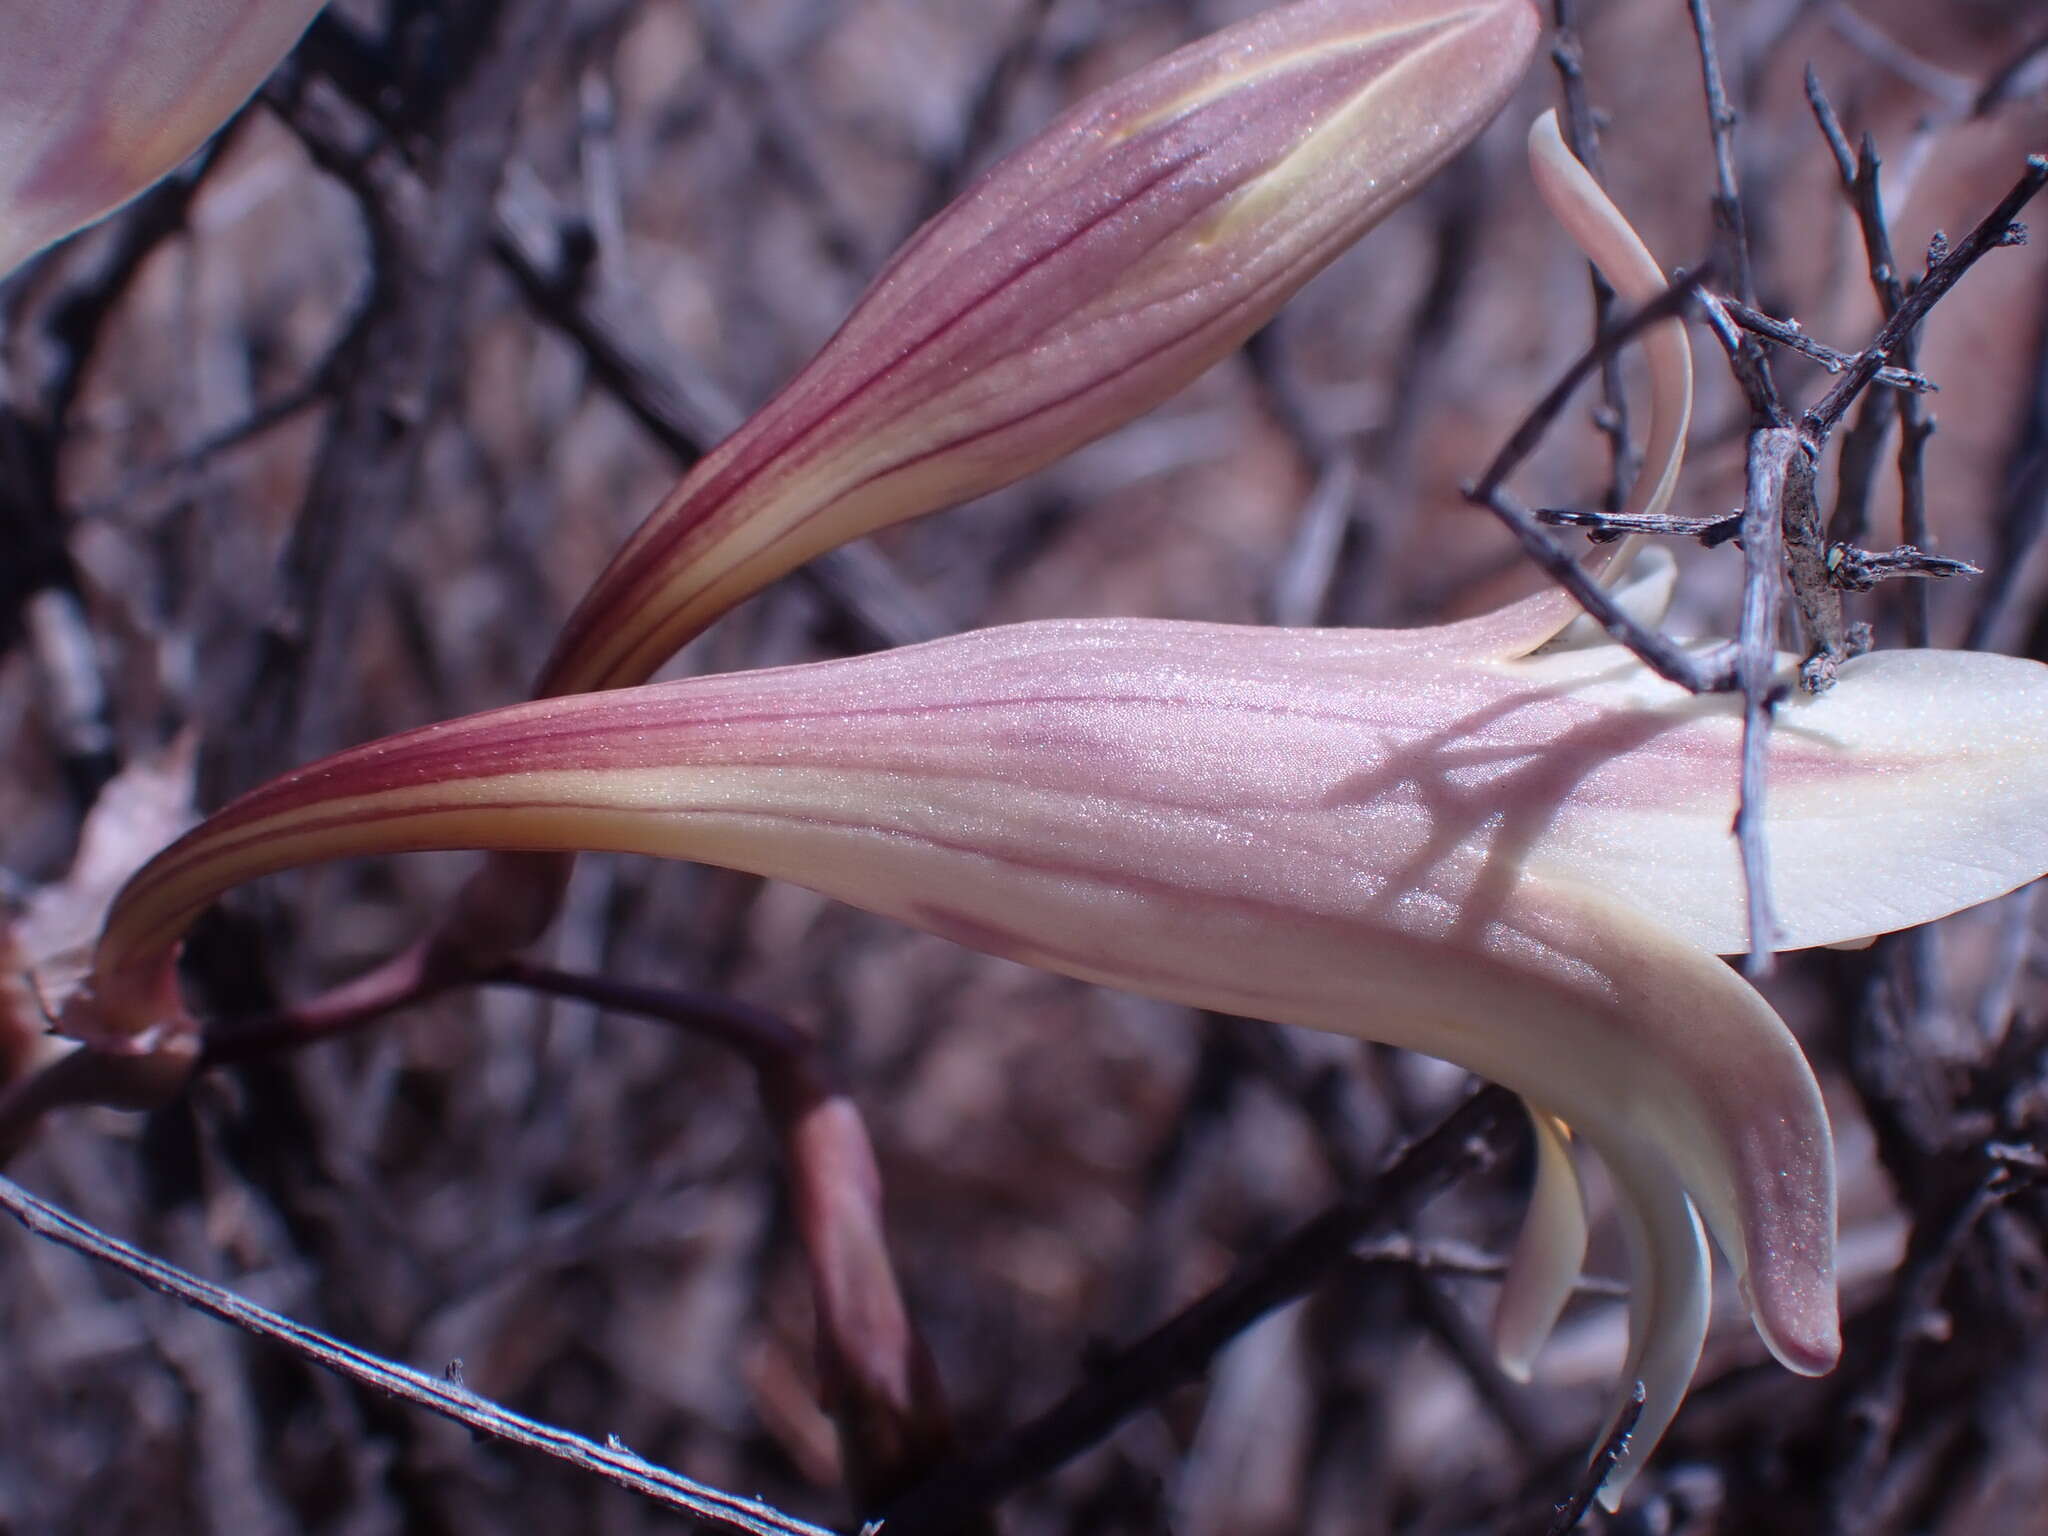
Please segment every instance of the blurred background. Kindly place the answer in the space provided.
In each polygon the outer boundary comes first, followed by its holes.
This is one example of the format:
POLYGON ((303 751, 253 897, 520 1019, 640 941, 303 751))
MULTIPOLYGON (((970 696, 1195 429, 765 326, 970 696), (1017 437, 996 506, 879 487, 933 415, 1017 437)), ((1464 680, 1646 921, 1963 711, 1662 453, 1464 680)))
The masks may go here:
MULTIPOLYGON (((97 790, 189 732, 201 809, 317 752, 523 695, 559 620, 680 469, 809 356, 893 247, 970 177, 1085 91, 1257 6, 1233 0, 365 0, 335 6, 255 104, 173 181, 0 289, 0 896, 60 878, 97 790)), ((94 1110, 52 1123, 12 1171, 85 1217, 304 1321, 575 1430, 827 1524, 851 1517, 813 1360, 811 1299, 774 1142, 742 1062, 675 1029, 501 990, 448 997, 346 1040, 216 1073, 150 1118, 94 1110)), ((565 966, 738 996, 819 1033, 876 1139, 893 1253, 967 1445, 988 1441, 1069 1389, 1101 1348, 1164 1318, 1459 1100, 1468 1082, 1437 1062, 1112 995, 970 953, 785 887, 695 867, 586 857, 552 945, 565 966)), ((1531 195, 1520 139, 1559 86, 1546 60, 1484 140, 1303 293, 1266 334, 1164 409, 1011 490, 839 554, 745 605, 676 662, 675 674, 792 662, 1034 616, 1140 614, 1230 621, 1407 625, 1490 607, 1539 579, 1459 491, 1591 334, 1586 270, 1531 195)), ((1767 989, 1815 1057, 1842 1142, 1847 1363, 1820 1382, 1779 1370, 1725 1295, 1698 1386, 1617 1532, 2048 1531, 2048 1199, 2024 1188, 1963 1222, 1989 1136, 2025 1141, 2040 1111, 2041 928, 2026 892, 1868 953, 1793 957, 1767 989)), ((1613 1286, 1590 1285, 1526 1389, 1501 1381, 1480 1342, 1529 1176, 1525 1152, 1439 1201, 1408 1231, 1239 1339, 1213 1369, 1003 1508, 1006 1532, 1497 1533, 1539 1530, 1596 1429, 1626 1338, 1613 1286)), ((0 1245, 0 1531, 126 1533, 641 1532, 680 1524, 632 1496, 361 1391, 9 1228, 0 1245)), ((1852 351, 1879 321, 1856 226, 1801 88, 1811 63, 1850 129, 1876 136, 1901 264, 1977 222, 2048 139, 2048 9, 2030 0, 1719 0, 1763 306, 1852 351)), ((1994 252, 1933 315, 1920 364, 1941 386, 1926 467, 1936 548, 1987 570, 1931 593, 1934 640, 2048 654, 2048 252, 1994 252)), ((192 988, 225 1015, 347 978, 428 926, 470 863, 430 857, 311 871, 236 893, 193 940, 192 988)), ((1711 164, 1696 54, 1681 0, 1583 0, 1584 59, 1611 191, 1667 265, 1708 255, 1711 164)), ((1745 409, 1708 338, 1683 513, 1737 506, 1745 409)), ((1597 506, 1609 470, 1588 394, 1516 482, 1533 505, 1597 506)), ((1676 631, 1727 632, 1740 556, 1685 547, 1676 631)), ((1899 543, 1893 447, 1875 432, 1867 544, 1899 543)), ((1888 587, 1857 606, 1896 644, 1902 593, 1888 587)), ((1601 1222, 1591 1271, 1619 1275, 1618 1242, 1601 1222)), ((1793 399, 1819 394, 1818 369, 1784 361, 1793 399)))

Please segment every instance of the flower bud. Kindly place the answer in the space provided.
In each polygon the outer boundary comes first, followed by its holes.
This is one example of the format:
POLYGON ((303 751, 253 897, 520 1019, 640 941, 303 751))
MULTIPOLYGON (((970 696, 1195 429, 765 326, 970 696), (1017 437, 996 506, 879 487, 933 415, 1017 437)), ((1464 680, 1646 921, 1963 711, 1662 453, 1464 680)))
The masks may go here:
POLYGON ((988 492, 1149 410, 1245 340, 1309 277, 1415 189, 1492 119, 1528 66, 1540 27, 1529 0, 1301 0, 1211 35, 1087 99, 999 164, 908 241, 817 357, 739 431, 697 465, 636 533, 572 616, 537 689, 548 695, 644 682, 682 644, 739 601, 815 554, 870 531, 988 492))

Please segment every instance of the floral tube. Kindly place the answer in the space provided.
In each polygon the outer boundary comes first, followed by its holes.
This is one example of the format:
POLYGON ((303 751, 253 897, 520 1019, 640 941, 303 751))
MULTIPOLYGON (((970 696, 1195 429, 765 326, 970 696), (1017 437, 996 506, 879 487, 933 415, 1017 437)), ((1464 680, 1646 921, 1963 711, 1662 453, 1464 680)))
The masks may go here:
MULTIPOLYGON (((1430 1052, 1506 1084, 1567 1123, 1616 1168, 1635 1257, 1631 1367, 1651 1393, 1617 1491, 1682 1399, 1704 1328, 1705 1263, 1691 1209, 1733 1262, 1762 1338, 1794 1370, 1824 1371, 1836 1357, 1833 1160, 1826 1116, 1800 1049, 1761 997, 1716 956, 1743 946, 1740 858, 1729 833, 1741 736, 1738 700, 1684 694, 1612 644, 1530 653, 1569 615, 1547 596, 1483 619, 1419 631, 1294 631, 1135 620, 1025 624, 856 659, 544 701, 435 725, 343 753, 267 784, 218 813, 143 869, 113 905, 87 987, 65 1008, 64 1031, 104 1051, 146 1053, 190 1036, 173 973, 181 933, 217 894, 240 881, 319 859, 419 849, 612 850, 693 859, 793 881, 986 952, 1170 1001, 1355 1035, 1430 1052)), ((1781 873, 1774 892, 1789 945, 1832 943, 1929 919, 2005 891, 2048 870, 2048 667, 1978 653, 1893 652, 1851 662, 1834 692, 1788 700, 1772 744, 1767 828, 1781 873)))

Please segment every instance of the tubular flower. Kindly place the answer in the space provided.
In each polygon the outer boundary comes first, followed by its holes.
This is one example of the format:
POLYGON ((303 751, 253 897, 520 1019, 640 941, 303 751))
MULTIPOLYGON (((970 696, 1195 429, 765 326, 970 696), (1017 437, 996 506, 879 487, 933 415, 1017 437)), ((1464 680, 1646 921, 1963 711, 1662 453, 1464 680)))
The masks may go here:
MULTIPOLYGON (((1022 624, 858 659, 634 688, 688 634, 810 552, 1014 477, 1155 401, 1238 339, 1387 201, 1331 213, 1329 195, 1384 153, 1390 199, 1484 121, 1526 62, 1535 27, 1529 5, 1309 0, 1195 46, 1066 119, 914 238, 824 354, 657 510, 577 613, 543 684, 563 696, 431 726, 342 753, 253 790, 157 856, 119 894, 61 1029, 106 1057, 190 1052, 174 960, 189 923, 227 887, 288 867, 342 856, 429 849, 646 852, 785 878, 986 952, 1170 1001, 1351 1034, 1444 1056, 1523 1094, 1538 1130, 1538 1183, 1496 1328, 1504 1364, 1525 1373, 1579 1265, 1586 1234, 1566 1128, 1613 1170, 1633 1265, 1629 1366, 1648 1394, 1636 1434, 1604 1491, 1615 1498, 1674 1414, 1696 1364, 1708 1314, 1707 1234, 1727 1254, 1764 1343, 1793 1370, 1822 1372, 1836 1360, 1833 1155, 1822 1099, 1796 1042, 1757 992, 1715 956, 1746 947, 1742 866, 1731 832, 1743 731, 1736 699, 1686 695, 1615 645, 1579 641, 1571 599, 1553 591, 1481 619, 1416 631, 1270 630, 1139 620, 1022 624)), ((1846 941, 1942 916, 2048 871, 2048 668, 1992 655, 1910 651, 1849 661, 1834 691, 1785 703, 1769 746, 1772 897, 1787 948, 1846 941)), ((1655 263, 1544 122, 1530 140, 1539 187, 1575 237, 1633 300, 1662 289, 1655 263)), ((1661 508, 1675 484, 1690 406, 1690 357, 1675 321, 1646 332, 1654 413, 1636 509, 1661 508)), ((1617 593, 1638 612, 1660 607, 1670 570, 1650 564, 1617 593)))
MULTIPOLYGON (((1485 619, 1420 631, 1293 631, 1140 620, 1050 622, 995 629, 874 656, 543 701, 438 724, 342 753, 243 796, 158 857, 117 898, 65 1032, 113 1052, 187 1033, 172 968, 181 933, 218 893, 246 879, 319 859, 417 849, 620 850, 708 862, 795 882, 987 952, 1148 996, 1415 1047, 1507 1084, 1574 1129, 1614 1170, 1634 1255, 1631 1378, 1650 1391, 1632 1458, 1646 1453, 1685 1391, 1705 1328, 1706 1264, 1696 1209, 1735 1268, 1762 1339, 1792 1369, 1822 1372, 1837 1358, 1832 1149, 1820 1095, 1795 1041, 1758 994, 1714 954, 1743 947, 1741 864, 1729 835, 1741 734, 1736 701, 1684 694, 1611 644, 1534 652, 1573 611, 1549 594, 1485 619)), ((1791 946, 1836 942, 1932 918, 2004 891, 2048 869, 2048 667, 1979 653, 1893 652, 1852 661, 1830 694, 1793 697, 1772 740, 1769 834, 1780 876, 1773 894, 1791 946)), ((1512 1327, 1525 1358, 1549 1321, 1512 1327)))
POLYGON ((687 640, 743 598, 826 548, 1007 484, 1153 407, 1246 340, 1301 284, 1406 197, 1493 118, 1527 68, 1540 28, 1530 0, 1299 0, 1208 36, 1088 98, 999 164, 913 236, 882 271, 836 335, 776 397, 689 473, 626 545, 569 620, 536 691, 560 695, 644 682, 687 640))
MULTIPOLYGON (((1531 0, 1297 0, 1201 39, 1089 97, 994 167, 914 235, 883 269, 836 334, 781 391, 690 471, 636 531, 571 614, 534 689, 539 698, 645 683, 684 643, 745 598, 824 549, 1002 487, 1153 408, 1242 343, 1304 282, 1409 195, 1491 120, 1528 68, 1541 27, 1531 0)), ((472 973, 534 941, 552 919, 567 885, 567 859, 493 859, 424 948, 472 973)))
POLYGON ((243 105, 319 12, 319 0, 10 0, 0 15, 0 277, 46 246, 107 214, 169 172, 243 105))

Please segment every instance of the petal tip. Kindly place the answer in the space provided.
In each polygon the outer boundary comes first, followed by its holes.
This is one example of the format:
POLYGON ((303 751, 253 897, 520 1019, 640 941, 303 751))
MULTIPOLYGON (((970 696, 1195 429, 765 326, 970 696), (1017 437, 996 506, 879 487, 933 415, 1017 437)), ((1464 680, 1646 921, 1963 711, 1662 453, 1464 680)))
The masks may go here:
POLYGON ((1796 1282, 1769 1287, 1744 1283, 1743 1291, 1757 1330, 1770 1353, 1789 1370, 1809 1378, 1830 1373, 1839 1362, 1843 1347, 1832 1271, 1810 1273, 1796 1282))

